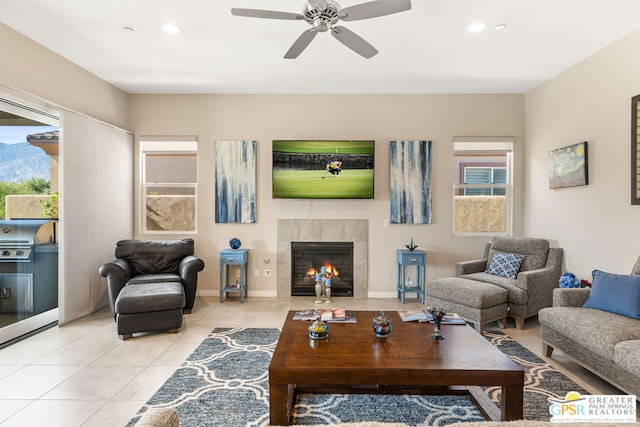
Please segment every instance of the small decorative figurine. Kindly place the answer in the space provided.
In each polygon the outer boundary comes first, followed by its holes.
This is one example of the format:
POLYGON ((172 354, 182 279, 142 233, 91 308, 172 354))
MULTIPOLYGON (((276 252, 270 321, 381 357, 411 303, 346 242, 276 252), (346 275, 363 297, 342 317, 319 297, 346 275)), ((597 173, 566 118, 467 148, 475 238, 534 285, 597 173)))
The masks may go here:
POLYGON ((331 274, 324 265, 320 269, 316 270, 317 272, 315 275, 315 290, 316 298, 314 303, 318 304, 325 303, 331 303, 331 274))
POLYGON ((412 237, 411 240, 409 244, 405 245, 407 248, 408 249, 411 251, 415 250, 418 246, 419 245, 414 244, 414 241, 412 237))
POLYGON ((559 287, 564 288, 578 288, 582 287, 582 283, 578 280, 574 274, 568 272, 559 278, 559 287))
POLYGON ((409 276, 405 281, 405 289, 407 292, 412 290, 414 287, 415 283, 412 277, 409 276))
POLYGON ((308 329, 309 333, 309 337, 313 340, 320 340, 327 339, 329 335, 329 327, 322 321, 320 317, 319 316, 313 323, 308 329))
POLYGON ((235 249, 239 249, 241 246, 241 242, 239 238, 235 237, 236 238, 232 238, 229 243, 231 248, 235 250, 235 249))
POLYGON ((443 308, 437 308, 433 307, 425 310, 432 315, 434 323, 434 332, 431 336, 432 339, 437 340, 442 340, 445 338, 441 333, 441 325, 442 319, 446 313, 446 310, 443 308))
POLYGON ((373 330, 377 338, 386 338, 392 330, 391 322, 386 316, 383 311, 380 311, 379 315, 373 318, 373 330))

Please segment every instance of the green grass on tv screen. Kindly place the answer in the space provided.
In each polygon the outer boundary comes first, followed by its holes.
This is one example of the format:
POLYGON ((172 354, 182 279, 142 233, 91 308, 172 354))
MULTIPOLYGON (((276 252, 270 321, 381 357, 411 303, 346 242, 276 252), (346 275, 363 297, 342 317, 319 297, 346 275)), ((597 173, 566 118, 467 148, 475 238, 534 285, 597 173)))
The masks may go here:
POLYGON ((289 198, 350 199, 364 199, 373 198, 373 169, 365 169, 343 170, 341 174, 337 177, 330 174, 325 170, 284 170, 273 170, 273 198, 289 198))

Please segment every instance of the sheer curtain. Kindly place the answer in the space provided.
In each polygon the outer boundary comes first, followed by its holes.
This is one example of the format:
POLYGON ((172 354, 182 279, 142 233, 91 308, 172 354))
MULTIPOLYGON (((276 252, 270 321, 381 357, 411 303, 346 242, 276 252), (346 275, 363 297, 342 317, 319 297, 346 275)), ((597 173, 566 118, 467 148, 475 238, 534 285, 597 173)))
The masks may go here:
POLYGON ((71 111, 61 110, 60 163, 60 253, 59 324, 63 324, 93 312, 108 304, 106 287, 97 271, 101 264, 113 258, 116 241, 133 237, 133 169, 134 155, 132 134, 89 117, 71 111))

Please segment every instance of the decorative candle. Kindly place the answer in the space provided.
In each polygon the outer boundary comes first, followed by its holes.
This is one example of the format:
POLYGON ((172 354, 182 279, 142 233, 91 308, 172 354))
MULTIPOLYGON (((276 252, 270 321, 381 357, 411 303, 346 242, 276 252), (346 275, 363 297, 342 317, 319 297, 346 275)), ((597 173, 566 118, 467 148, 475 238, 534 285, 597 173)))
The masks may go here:
POLYGON ((321 274, 319 273, 318 272, 315 276, 315 280, 318 281, 322 280, 321 279, 321 274))
POLYGON ((324 274, 326 273, 326 268, 327 267, 323 266, 321 268, 321 273, 324 274))
POLYGON ((326 279, 325 283, 326 287, 330 287, 331 285, 331 279, 326 279))

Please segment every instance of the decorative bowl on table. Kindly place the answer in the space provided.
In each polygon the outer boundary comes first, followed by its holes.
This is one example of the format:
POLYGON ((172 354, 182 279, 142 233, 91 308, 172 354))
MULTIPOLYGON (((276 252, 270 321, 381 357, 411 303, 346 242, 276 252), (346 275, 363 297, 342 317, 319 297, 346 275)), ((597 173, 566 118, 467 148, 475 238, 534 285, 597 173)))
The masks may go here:
POLYGON ((322 321, 319 316, 308 329, 309 333, 309 337, 313 340, 320 340, 327 339, 329 335, 329 327, 322 321))
POLYGON ((379 315, 373 318, 373 330, 377 338, 386 338, 392 330, 391 322, 386 316, 383 311, 380 311, 379 315))

